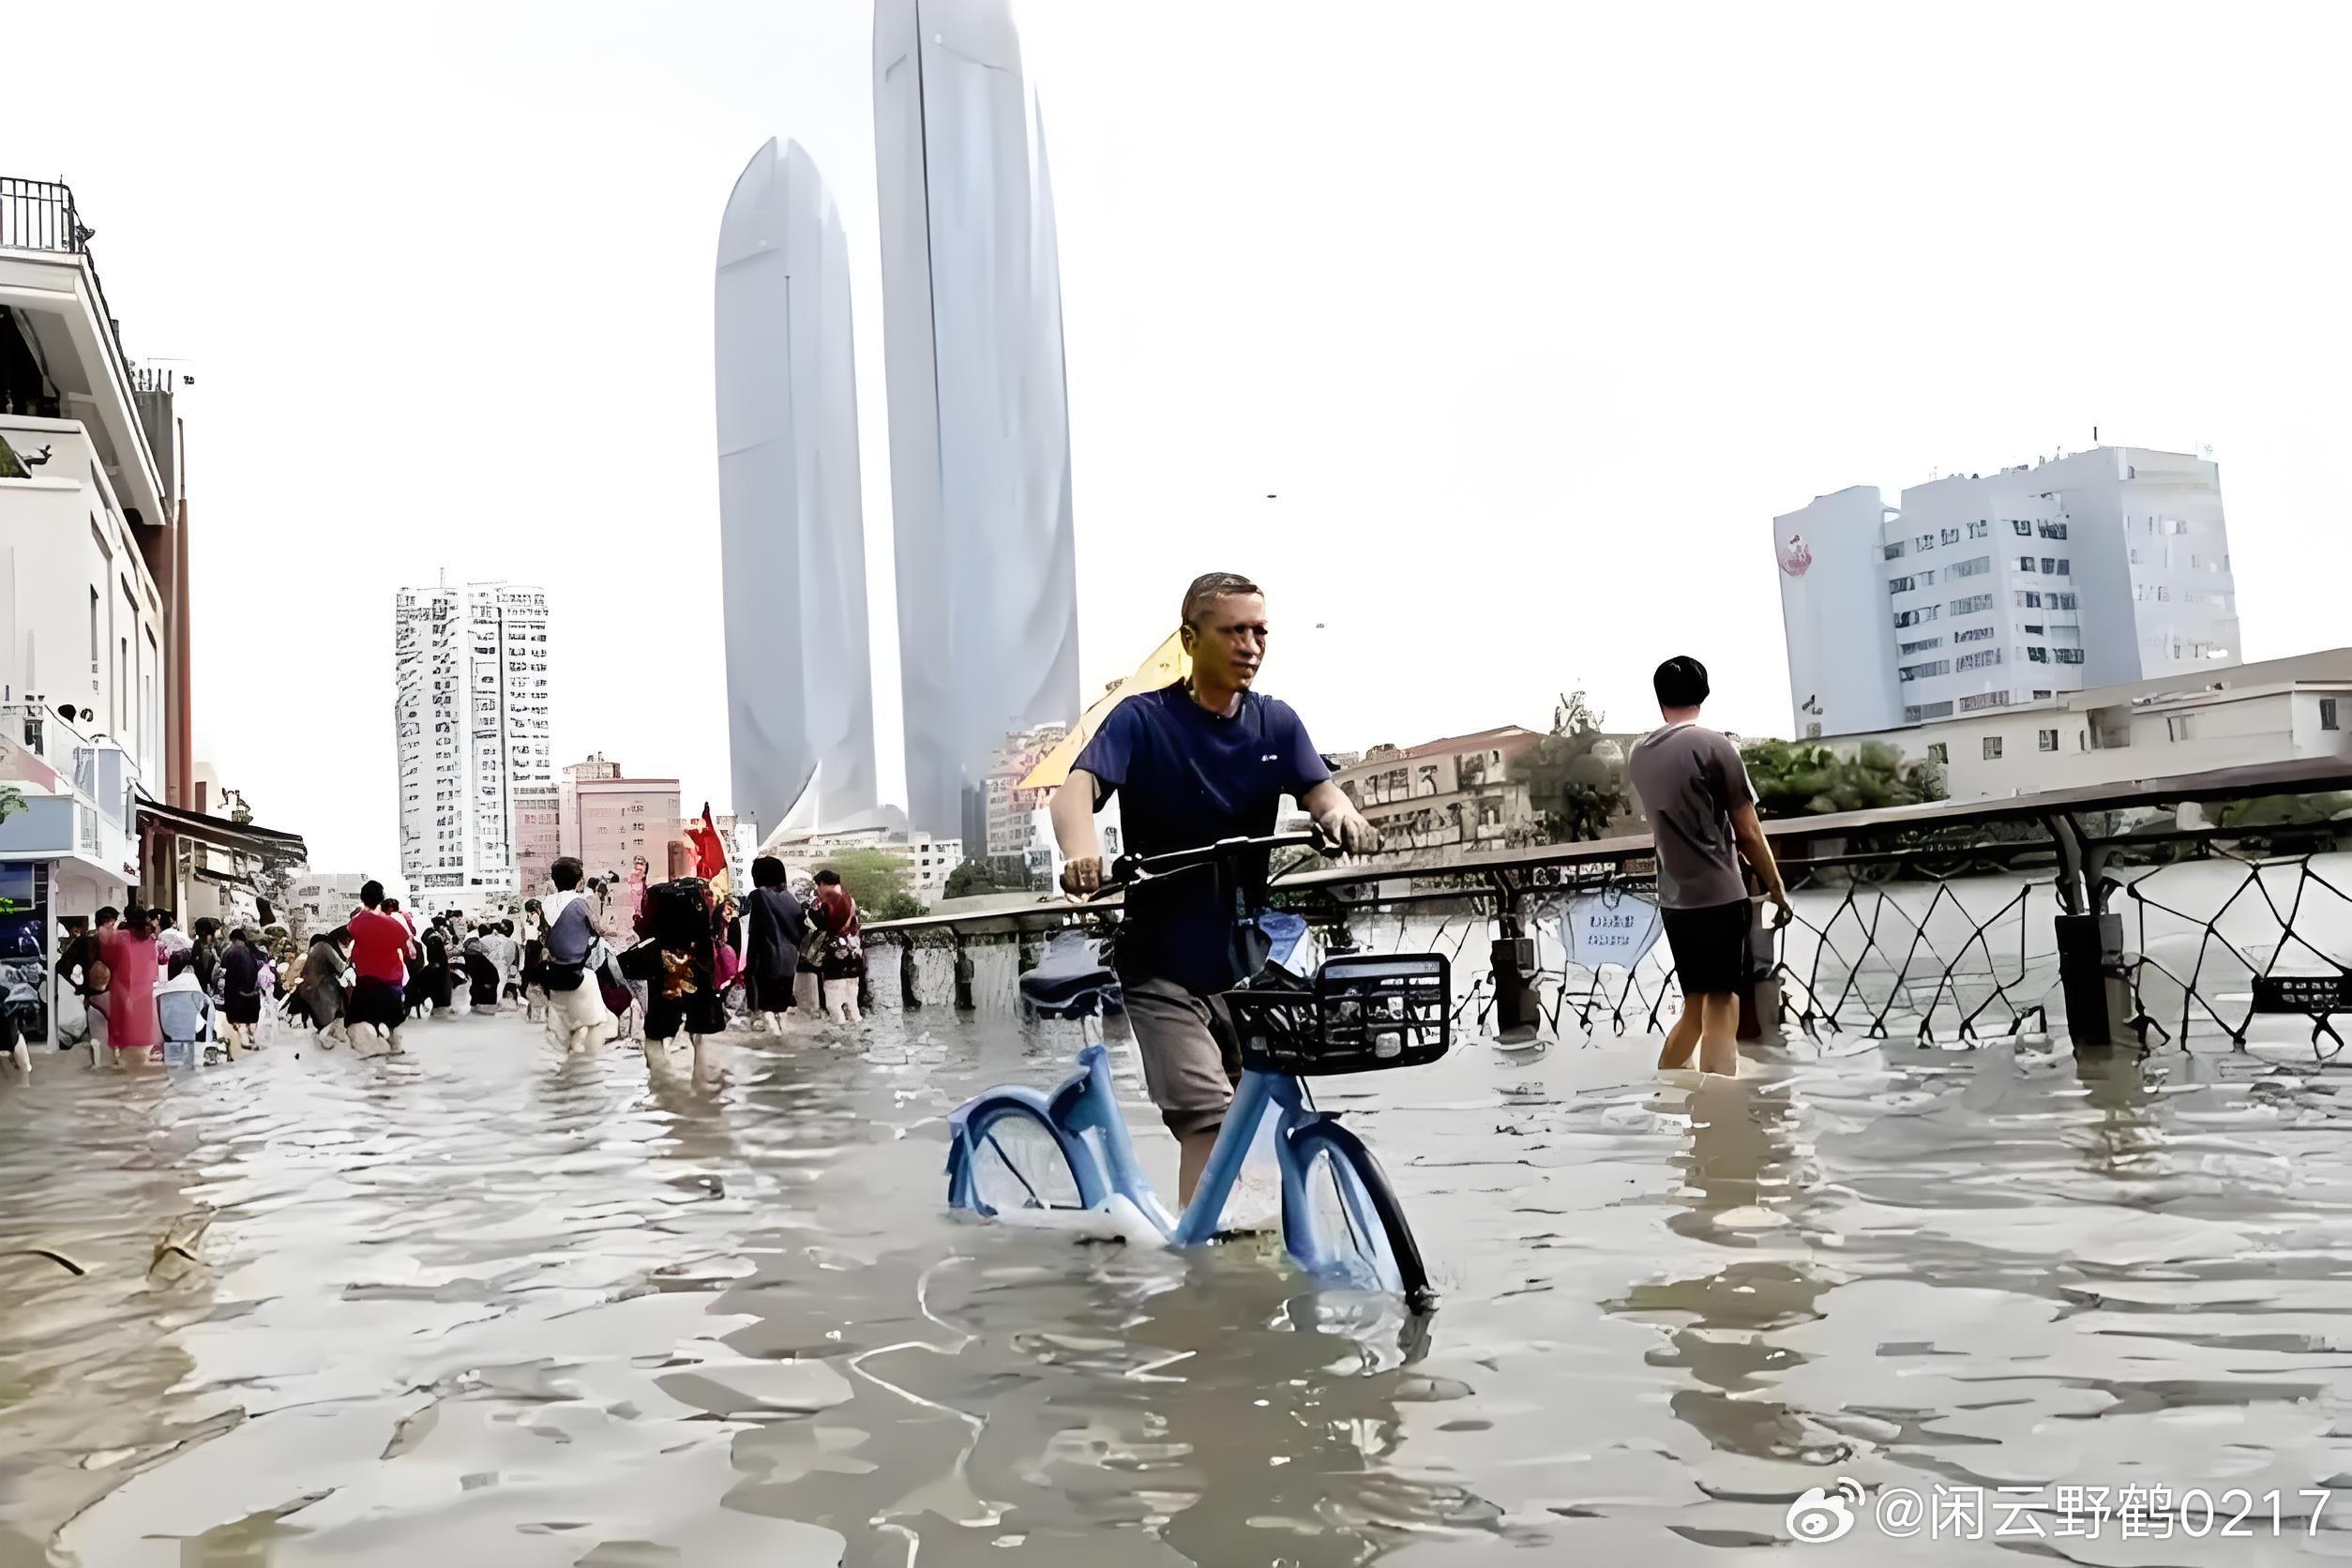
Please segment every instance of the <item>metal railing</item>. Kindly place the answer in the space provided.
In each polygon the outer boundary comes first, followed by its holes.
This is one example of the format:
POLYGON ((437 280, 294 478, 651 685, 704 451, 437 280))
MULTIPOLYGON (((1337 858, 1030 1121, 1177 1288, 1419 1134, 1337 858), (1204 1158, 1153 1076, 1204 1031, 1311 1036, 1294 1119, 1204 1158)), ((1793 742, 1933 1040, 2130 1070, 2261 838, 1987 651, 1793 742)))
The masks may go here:
POLYGON ((119 324, 108 303, 89 241, 96 233, 83 219, 71 188, 63 182, 0 176, 0 249, 17 249, 79 255, 88 274, 111 348, 127 390, 138 384, 122 343, 119 324))
MULTIPOLYGON (((1758 960, 1775 1020, 1821 1042, 1902 1038, 1954 1045, 2066 1028, 2081 1043, 2118 1036, 2147 1048, 2277 1046, 2307 1025, 2313 1054, 2332 1063, 2344 1044, 2324 1006, 2299 1017, 2264 1018, 2259 994, 2282 975, 2329 980, 2352 992, 2352 820, 2199 823, 2199 811, 2352 789, 2352 767, 2332 758, 2002 799, 1783 820, 1765 824, 1788 880, 1798 916, 1758 960), (2065 925, 2103 918, 2110 951, 2063 954, 2065 925), (2110 979, 2120 995, 2111 1010, 2085 1003, 2110 979)), ((1455 963, 1458 1020, 1474 1029, 1536 1019, 1554 1033, 1663 1030, 1679 1004, 1669 961, 1649 913, 1656 870, 1644 837, 1417 859, 1415 864, 1318 867, 1275 879, 1275 901, 1307 915, 1312 927, 1379 949, 1446 952, 1455 963), (1625 962, 1594 956, 1583 923, 1626 905, 1653 925, 1625 962), (1532 963, 1493 961, 1533 945, 1532 963)), ((942 988, 914 951, 1019 943, 1023 957, 1044 931, 1106 918, 1104 908, 1046 899, 868 926, 869 942, 907 949, 899 972, 922 1002, 942 988)))

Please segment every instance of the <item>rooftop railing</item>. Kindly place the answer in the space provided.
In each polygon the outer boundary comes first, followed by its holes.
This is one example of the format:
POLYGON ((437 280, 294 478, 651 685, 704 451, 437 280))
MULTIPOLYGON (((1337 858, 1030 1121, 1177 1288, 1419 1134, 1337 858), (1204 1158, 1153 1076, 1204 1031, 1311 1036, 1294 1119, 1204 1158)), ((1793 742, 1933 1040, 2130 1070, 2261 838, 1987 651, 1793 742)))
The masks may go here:
POLYGON ((16 249, 79 255, 87 270, 116 363, 127 389, 137 389, 141 384, 122 346, 119 324, 108 302, 89 242, 96 231, 84 221, 70 188, 65 183, 0 175, 0 249, 16 249))

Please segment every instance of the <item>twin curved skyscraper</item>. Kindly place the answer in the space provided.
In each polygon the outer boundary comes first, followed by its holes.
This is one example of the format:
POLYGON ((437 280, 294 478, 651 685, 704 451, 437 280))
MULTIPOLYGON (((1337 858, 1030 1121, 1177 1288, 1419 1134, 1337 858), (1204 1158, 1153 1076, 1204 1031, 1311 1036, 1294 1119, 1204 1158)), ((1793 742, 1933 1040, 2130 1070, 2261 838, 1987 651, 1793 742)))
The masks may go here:
MULTIPOLYGON (((1073 521, 1056 236, 1041 127, 1024 80, 1008 0, 877 0, 874 39, 877 168, 908 812, 911 826, 943 836, 964 834, 996 746, 1007 732, 1076 718, 1079 703, 1073 521)), ((717 411, 732 781, 736 807, 771 832, 792 814, 832 827, 876 805, 855 396, 845 238, 814 165, 798 145, 769 143, 740 177, 722 221, 716 301, 717 411)))

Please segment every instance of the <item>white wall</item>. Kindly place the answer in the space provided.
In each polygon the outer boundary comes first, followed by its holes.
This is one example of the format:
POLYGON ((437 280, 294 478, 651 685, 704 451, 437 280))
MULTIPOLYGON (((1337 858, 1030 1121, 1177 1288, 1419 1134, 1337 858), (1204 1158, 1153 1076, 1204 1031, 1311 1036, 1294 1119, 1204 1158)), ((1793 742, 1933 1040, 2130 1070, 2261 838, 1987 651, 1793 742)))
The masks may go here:
POLYGON ((160 778, 164 695, 160 598, 114 496, 78 422, 0 415, 0 430, 20 452, 50 446, 50 460, 27 480, 0 480, 0 547, 10 562, 8 621, 13 632, 0 650, 0 678, 12 703, 38 693, 52 709, 68 701, 97 716, 76 728, 117 740, 146 780, 160 778), (96 595, 94 658, 92 595, 96 595))
POLYGON ((1893 641, 1881 565, 1880 522, 1886 507, 1876 487, 1850 487, 1773 520, 1773 541, 1790 674, 1793 734, 1837 734, 1892 728, 1905 717, 1893 673, 1893 641))

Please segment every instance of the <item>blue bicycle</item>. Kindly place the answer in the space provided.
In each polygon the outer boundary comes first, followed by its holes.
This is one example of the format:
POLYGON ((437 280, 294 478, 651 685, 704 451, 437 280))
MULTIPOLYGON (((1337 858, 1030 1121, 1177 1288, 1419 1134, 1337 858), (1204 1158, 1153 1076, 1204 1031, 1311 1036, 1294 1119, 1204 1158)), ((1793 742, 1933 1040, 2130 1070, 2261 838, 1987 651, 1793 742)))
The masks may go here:
MULTIPOLYGON (((1450 986, 1447 961, 1440 955, 1345 955, 1327 957, 1310 980, 1275 960, 1225 997, 1241 1047, 1243 1072, 1201 1182, 1182 1215, 1168 1213, 1141 1173, 1113 1092, 1106 1048, 1096 1036, 1078 1054, 1078 1071, 1049 1093, 1010 1085, 979 1094, 953 1112, 947 1170, 949 1204, 991 1218, 1013 1211, 1131 1211, 1170 1245, 1186 1248, 1214 1241, 1231 1189, 1265 1123, 1274 1118, 1273 1147, 1281 1172, 1281 1220, 1288 1251, 1303 1269, 1325 1284, 1396 1293, 1415 1314, 1435 1307, 1426 1270, 1397 1199, 1371 1151, 1333 1112, 1315 1109, 1304 1077, 1416 1066, 1442 1058, 1449 1046, 1450 986)), ((1114 863, 1105 893, 1140 886, 1157 878, 1208 871, 1239 887, 1243 863, 1276 849, 1319 843, 1311 834, 1237 839, 1147 859, 1126 856, 1114 863)), ((1245 956, 1265 950, 1256 914, 1237 921, 1233 941, 1245 956)), ((1092 1016, 1100 1007, 1100 988, 1074 1010, 1092 1016)))

